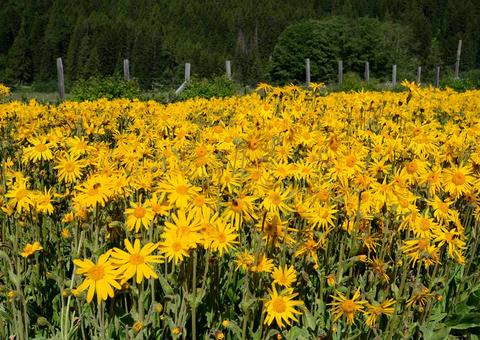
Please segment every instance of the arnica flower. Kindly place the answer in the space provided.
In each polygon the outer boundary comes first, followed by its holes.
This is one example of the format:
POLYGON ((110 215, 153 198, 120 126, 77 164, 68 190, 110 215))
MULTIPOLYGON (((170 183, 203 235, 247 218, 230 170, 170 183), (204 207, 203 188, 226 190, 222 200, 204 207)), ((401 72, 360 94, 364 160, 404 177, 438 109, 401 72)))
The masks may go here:
POLYGON ((394 314, 394 309, 392 306, 397 302, 393 299, 387 299, 381 303, 369 304, 367 303, 366 305, 368 309, 365 313, 368 317, 366 321, 366 325, 372 328, 376 327, 378 320, 382 315, 390 316, 394 314))
POLYGON ((24 248, 21 254, 22 257, 26 258, 32 255, 38 251, 43 250, 43 248, 38 241, 37 241, 32 244, 28 243, 27 244, 24 248))
POLYGON ((13 188, 7 192, 6 197, 10 199, 8 205, 15 208, 18 213, 22 213, 22 211, 29 211, 31 206, 33 205, 33 200, 32 202, 33 195, 32 191, 28 190, 26 185, 26 181, 21 181, 13 188))
POLYGON ((129 230, 134 230, 138 233, 142 226, 148 230, 151 222, 155 218, 155 214, 151 207, 141 205, 131 201, 131 208, 127 208, 125 211, 125 215, 127 216, 126 221, 126 225, 129 230))
POLYGON ((332 306, 332 312, 334 317, 333 322, 336 322, 340 317, 345 316, 347 319, 347 324, 351 325, 354 323, 354 319, 357 313, 365 313, 364 305, 368 302, 364 300, 360 300, 360 289, 357 289, 351 299, 347 299, 345 295, 337 291, 337 296, 331 296, 335 301, 329 304, 332 306))
POLYGON ((45 160, 47 161, 53 159, 53 155, 52 151, 53 145, 52 143, 48 143, 46 137, 33 137, 28 140, 32 145, 32 146, 25 148, 24 152, 24 159, 35 162, 41 160, 45 160))
POLYGON ((114 292, 113 288, 122 289, 117 280, 118 273, 114 265, 108 260, 112 252, 111 250, 106 253, 101 255, 97 263, 93 263, 90 259, 82 260, 78 259, 72 260, 77 267, 76 273, 85 276, 85 280, 76 288, 76 294, 79 294, 88 288, 87 297, 87 302, 90 303, 96 293, 97 298, 97 303, 100 305, 101 301, 114 296, 114 292))
POLYGON ((234 246, 234 245, 239 243, 237 239, 239 235, 236 232, 234 226, 228 226, 220 220, 217 220, 212 234, 208 241, 210 241, 209 246, 212 250, 218 252, 220 256, 225 252, 230 251, 234 246))
POLYGON ((174 260, 175 264, 181 262, 184 258, 189 256, 188 252, 190 248, 190 243, 188 243, 184 236, 173 233, 167 233, 163 236, 165 237, 164 241, 160 242, 159 245, 160 251, 165 257, 169 261, 174 260))
POLYGON ((136 275, 136 282, 141 283, 143 279, 158 278, 158 276, 151 266, 151 264, 163 262, 161 256, 155 255, 149 255, 158 248, 158 244, 150 243, 146 244, 142 249, 140 244, 140 240, 136 239, 133 246, 127 238, 124 242, 127 252, 117 248, 116 247, 112 253, 112 263, 118 268, 118 273, 122 278, 121 285, 136 275))
POLYGON ((303 302, 299 300, 293 300, 299 293, 293 293, 293 289, 288 288, 278 294, 274 284, 269 292, 270 298, 266 301, 264 307, 264 311, 267 313, 264 323, 270 326, 274 319, 278 326, 282 329, 285 325, 291 325, 292 321, 299 322, 295 315, 303 314, 294 307, 303 306, 303 302))
POLYGON ((62 158, 58 159, 57 164, 55 168, 58 172, 58 177, 60 181, 67 183, 73 183, 80 179, 82 175, 82 170, 85 166, 84 162, 78 159, 78 156, 73 156, 68 154, 62 158))
POLYGON ((273 283, 274 283, 287 288, 290 288, 292 285, 296 280, 296 272, 293 266, 287 267, 289 266, 285 265, 282 267, 280 266, 274 269, 272 273, 273 283))

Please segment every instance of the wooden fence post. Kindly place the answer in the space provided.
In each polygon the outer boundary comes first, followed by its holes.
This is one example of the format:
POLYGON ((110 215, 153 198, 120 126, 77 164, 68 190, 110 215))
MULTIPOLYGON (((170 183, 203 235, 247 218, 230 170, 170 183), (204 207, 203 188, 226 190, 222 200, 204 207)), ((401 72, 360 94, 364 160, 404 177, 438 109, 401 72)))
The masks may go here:
POLYGON ((435 87, 438 88, 440 87, 440 66, 438 66, 436 67, 435 78, 435 87))
POLYGON ((462 46, 462 40, 459 40, 457 51, 456 61, 455 68, 455 79, 459 79, 459 77, 460 61, 462 46))
POLYGON ((394 89, 396 87, 397 77, 397 66, 395 63, 392 68, 392 88, 394 89))
POLYGON ((186 87, 189 81, 190 81, 191 69, 191 65, 190 63, 186 63, 185 66, 185 78, 183 83, 179 86, 175 92, 175 95, 177 95, 181 93, 186 87))
POLYGON ((306 81, 306 88, 310 88, 311 79, 310 68, 310 59, 308 58, 305 59, 305 63, 306 81))
POLYGON ((338 62, 338 84, 341 85, 342 85, 343 81, 343 61, 341 60, 339 61, 338 62))
POLYGON ((65 94, 64 75, 62 58, 57 58, 56 61, 57 70, 58 78, 58 85, 59 97, 61 101, 64 101, 65 99, 65 94))
POLYGON ((231 62, 232 61, 228 60, 225 62, 226 74, 227 78, 230 80, 232 79, 231 68, 231 62))
POLYGON ((369 61, 365 62, 365 71, 364 78, 365 82, 369 83, 370 73, 369 66, 369 62, 367 62, 369 61))
POLYGON ((124 59, 123 62, 123 66, 124 80, 129 81, 130 79, 129 65, 129 61, 128 59, 124 59))
POLYGON ((191 65, 190 63, 186 63, 185 66, 185 80, 187 83, 190 79, 191 71, 191 65))
POLYGON ((418 66, 417 71, 417 77, 416 81, 419 86, 421 84, 421 80, 422 68, 421 66, 418 66))

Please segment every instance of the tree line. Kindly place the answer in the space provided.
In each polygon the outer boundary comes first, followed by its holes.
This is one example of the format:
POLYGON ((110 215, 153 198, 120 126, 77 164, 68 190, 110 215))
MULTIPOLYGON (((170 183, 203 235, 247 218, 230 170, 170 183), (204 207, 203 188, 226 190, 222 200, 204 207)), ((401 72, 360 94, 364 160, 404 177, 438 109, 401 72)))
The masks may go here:
MULTIPOLYGON (((164 83, 181 78, 183 63, 190 61, 194 75, 208 77, 224 73, 224 62, 231 59, 235 79, 244 83, 251 83, 278 79, 282 72, 272 64, 275 48, 282 34, 290 26, 309 19, 326 20, 335 16, 346 18, 345 25, 360 18, 366 17, 389 23, 405 37, 400 40, 414 60, 423 65, 454 65, 458 40, 463 39, 462 69, 480 68, 480 6, 473 0, 287 0, 280 1, 186 0, 104 0, 95 2, 84 0, 4 0, 0 12, 0 80, 11 84, 50 81, 56 78, 55 59, 60 56, 64 58, 65 76, 69 82, 97 75, 110 75, 121 72, 124 57, 130 60, 132 74, 148 86, 155 82, 164 83)), ((357 37, 359 44, 372 43, 372 34, 365 25, 366 32, 357 37)), ((358 46, 347 47, 358 50, 358 46)), ((359 56, 363 52, 355 51, 359 56)), ((378 29, 371 25, 372 30, 378 29)))

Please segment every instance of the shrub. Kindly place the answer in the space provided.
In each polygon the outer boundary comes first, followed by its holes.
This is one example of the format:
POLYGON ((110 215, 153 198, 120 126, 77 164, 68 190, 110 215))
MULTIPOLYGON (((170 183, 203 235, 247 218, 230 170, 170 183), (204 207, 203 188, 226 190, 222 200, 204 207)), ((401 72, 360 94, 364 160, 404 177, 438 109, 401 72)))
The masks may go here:
POLYGON ((234 82, 230 80, 224 76, 220 76, 215 78, 211 80, 205 79, 192 79, 185 89, 177 96, 176 100, 185 100, 198 97, 202 98, 225 97, 232 96, 238 93, 238 90, 234 82))
POLYGON ((79 101, 88 100, 94 100, 102 98, 110 99, 123 98, 131 99, 136 98, 140 95, 140 89, 138 85, 135 81, 126 81, 118 77, 92 77, 88 79, 77 81, 73 87, 70 94, 70 99, 79 101))

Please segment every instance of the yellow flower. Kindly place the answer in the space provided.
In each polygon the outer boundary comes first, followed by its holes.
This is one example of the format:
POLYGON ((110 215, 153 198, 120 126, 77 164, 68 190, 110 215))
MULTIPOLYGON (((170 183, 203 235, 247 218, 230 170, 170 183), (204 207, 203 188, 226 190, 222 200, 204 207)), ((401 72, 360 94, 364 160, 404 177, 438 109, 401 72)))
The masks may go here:
POLYGON ((176 263, 182 262, 184 257, 189 257, 188 252, 190 248, 189 243, 187 243, 184 237, 173 233, 168 233, 163 237, 165 237, 164 241, 160 242, 159 245, 160 251, 165 257, 169 261, 174 260, 175 264, 176 263))
POLYGON ((288 267, 287 265, 282 266, 275 268, 273 272, 272 273, 273 283, 275 283, 281 286, 283 286, 287 288, 290 288, 292 284, 296 281, 296 272, 293 266, 288 267))
POLYGON ((139 238, 135 240, 133 247, 129 240, 125 239, 124 241, 125 247, 128 252, 115 248, 111 255, 113 259, 112 260, 113 265, 117 267, 118 274, 122 279, 121 284, 136 275, 136 282, 141 283, 143 279, 158 278, 158 276, 150 265, 154 263, 161 263, 163 262, 160 256, 150 255, 153 251, 157 249, 158 244, 150 243, 146 244, 142 249, 141 247, 139 238))
POLYGON ((332 312, 334 317, 332 322, 336 322, 340 317, 345 316, 349 325, 353 324, 356 313, 365 313, 364 306, 368 301, 363 300, 359 300, 360 296, 360 289, 358 288, 353 295, 352 299, 347 299, 345 295, 344 295, 338 291, 336 296, 331 296, 335 301, 328 304, 332 306, 332 312))
POLYGON ((335 275, 331 274, 329 275, 328 275, 326 279, 327 280, 327 284, 330 288, 331 287, 335 286, 336 282, 335 275))
POLYGON ((24 248, 22 254, 21 252, 21 256, 25 258, 30 256, 37 252, 38 251, 43 250, 43 248, 38 241, 37 241, 32 244, 28 243, 27 244, 24 248))
POLYGON ((132 328, 136 333, 140 332, 142 330, 144 325, 143 324, 141 321, 137 321, 133 324, 132 328))
POLYGON ((131 202, 131 208, 127 208, 125 211, 125 215, 127 216, 126 225, 129 230, 133 230, 133 228, 137 234, 142 226, 148 230, 152 221, 155 217, 154 211, 148 206, 143 206, 134 202, 131 202))
POLYGON ((46 137, 33 137, 27 140, 33 145, 24 149, 24 157, 26 160, 30 160, 35 162, 41 160, 45 160, 47 161, 53 159, 53 154, 51 150, 53 147, 53 143, 48 143, 46 137))
POLYGON ((167 193, 169 202, 179 208, 186 208, 193 198, 201 189, 192 185, 181 175, 170 175, 164 182, 160 183, 159 187, 159 191, 162 192, 167 193))
POLYGON ((36 211, 40 213, 45 213, 49 215, 53 214, 54 210, 54 208, 52 204, 52 188, 51 188, 47 191, 45 187, 44 192, 45 193, 39 193, 34 195, 33 198, 34 203, 36 207, 36 211))
POLYGON ((189 248, 195 248, 197 244, 202 242, 202 236, 200 233, 201 228, 200 221, 194 214, 193 212, 189 211, 188 215, 186 214, 184 209, 179 209, 176 214, 172 214, 173 223, 169 222, 165 222, 165 234, 174 234, 179 237, 183 238, 185 243, 187 244, 189 248))
POLYGON ((10 94, 10 88, 2 84, 0 84, 0 96, 6 96, 10 94))
POLYGON ((70 232, 67 228, 63 228, 61 232, 62 238, 67 239, 71 237, 71 233, 70 232))
POLYGON ((227 252, 232 249, 234 245, 239 243, 237 239, 239 235, 235 231, 234 227, 228 226, 220 220, 217 220, 214 226, 214 229, 211 236, 208 239, 208 247, 213 250, 218 252, 220 256, 225 252, 227 252))
POLYGON ((444 170, 442 182, 446 191, 452 196, 456 198, 462 195, 462 194, 470 192, 472 190, 472 186, 474 179, 471 175, 472 170, 469 166, 465 166, 461 167, 457 166, 449 169, 444 170))
POLYGON ((376 327, 378 319, 382 314, 389 316, 393 315, 394 309, 392 306, 397 302, 393 299, 387 299, 380 304, 376 303, 372 305, 367 303, 366 305, 368 309, 365 313, 368 317, 366 321, 367 326, 372 328, 376 327))
POLYGON ((82 170, 85 166, 84 162, 78 159, 79 156, 73 156, 68 153, 65 157, 58 159, 57 164, 54 168, 58 171, 58 177, 60 181, 67 183, 73 183, 80 179, 82 175, 82 170))
POLYGON ((236 255, 236 259, 234 261, 236 265, 236 270, 240 269, 241 268, 244 270, 248 269, 253 263, 254 261, 254 256, 246 250, 241 252, 236 255))
POLYGON ((22 211, 29 211, 31 206, 33 205, 33 200, 32 202, 33 194, 31 191, 27 189, 25 181, 20 181, 14 188, 7 192, 6 197, 10 199, 8 205, 16 208, 17 213, 22 213, 22 211))
POLYGON ((290 326, 292 321, 299 322, 295 315, 302 314, 295 307, 303 305, 303 302, 299 300, 293 300, 299 293, 293 293, 293 289, 288 288, 278 294, 274 284, 269 292, 269 298, 264 305, 264 312, 268 315, 266 315, 264 323, 270 326, 274 319, 280 328, 282 328, 286 325, 290 326))
POLYGON ((267 191, 266 196, 262 202, 262 206, 269 212, 276 214, 280 212, 285 213, 292 211, 293 209, 288 206, 285 202, 290 198, 292 194, 289 188, 288 188, 283 192, 278 188, 271 190, 267 191))
POLYGON ((114 296, 114 292, 113 288, 121 289, 121 287, 117 280, 118 273, 113 265, 109 260, 112 251, 111 250, 106 253, 101 255, 97 263, 93 263, 90 259, 83 260, 75 259, 73 261, 77 268, 75 273, 85 275, 85 280, 76 288, 76 293, 79 294, 88 288, 87 297, 87 301, 89 304, 92 300, 95 293, 97 297, 97 302, 99 305, 101 301, 114 296))
POLYGON ((273 269, 273 260, 266 257, 266 255, 261 254, 255 263, 254 262, 251 268, 250 268, 252 272, 256 272, 261 273, 261 272, 270 273, 273 269))

